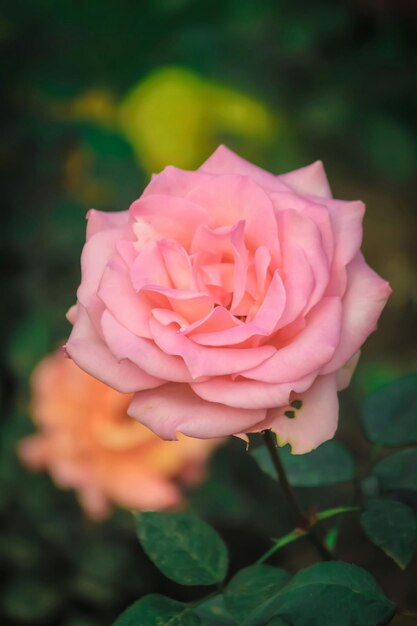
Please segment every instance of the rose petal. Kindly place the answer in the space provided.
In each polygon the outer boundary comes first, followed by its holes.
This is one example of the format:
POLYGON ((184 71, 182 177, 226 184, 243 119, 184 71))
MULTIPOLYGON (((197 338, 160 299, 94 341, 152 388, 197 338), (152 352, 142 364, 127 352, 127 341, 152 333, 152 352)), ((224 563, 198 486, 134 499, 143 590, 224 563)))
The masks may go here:
POLYGON ((249 177, 237 175, 227 175, 216 177, 198 187, 188 196, 192 201, 206 209, 209 216, 209 225, 213 228, 228 225, 233 225, 242 220, 245 224, 245 242, 254 252, 258 246, 263 245, 267 247, 275 263, 280 263, 280 253, 276 219, 271 201, 265 191, 249 177))
POLYGON ((193 382, 193 379, 189 371, 184 362, 181 358, 164 353, 160 349, 153 341, 136 336, 119 323, 109 311, 104 311, 101 322, 104 338, 110 349, 117 359, 124 363, 124 359, 128 359, 142 371, 146 372, 152 377, 156 377, 165 381, 184 382, 193 382))
POLYGON ((140 392, 135 395, 128 411, 129 415, 147 426, 164 439, 175 439, 178 431, 191 437, 202 438, 221 437, 245 431, 252 425, 264 419, 266 411, 261 409, 247 410, 237 409, 213 402, 206 402, 193 392, 188 385, 168 384, 160 388, 159 392, 153 390, 140 392))
POLYGON ((360 357, 360 349, 341 369, 336 372, 337 389, 339 391, 343 390, 349 386, 352 377, 354 373, 360 357))
MULTIPOLYGON (((275 272, 265 297, 253 319, 243 324, 232 326, 215 331, 214 330, 202 332, 199 328, 197 332, 193 332, 191 336, 194 342, 208 346, 227 346, 241 343, 255 336, 267 336, 273 333, 279 321, 285 306, 286 296, 283 284, 280 276, 278 272, 275 272)), ((216 310, 221 309, 218 306, 216 310)))
POLYGON ((293 321, 302 313, 307 313, 322 297, 327 287, 329 279, 329 263, 323 248, 323 244, 320 232, 312 220, 305 215, 293 210, 286 210, 278 213, 278 221, 283 259, 283 265, 284 283, 287 295, 287 305, 279 325, 279 329, 293 321))
POLYGON ((272 383, 281 383, 294 381, 319 370, 324 364, 328 363, 334 354, 339 341, 342 315, 342 306, 339 298, 326 298, 321 300, 311 312, 308 317, 306 327, 287 345, 278 349, 276 353, 257 367, 245 372, 242 366, 241 373, 247 378, 272 383))
POLYGON ((362 255, 358 255, 356 259, 348 266, 347 274, 348 278, 348 287, 343 302, 343 314, 340 339, 333 358, 322 370, 323 374, 334 372, 344 366, 349 359, 357 352, 367 338, 376 328, 377 322, 384 307, 391 293, 391 289, 388 283, 372 270, 366 263, 362 255))
POLYGON ((171 166, 166 166, 160 173, 153 175, 149 183, 142 194, 142 199, 152 195, 164 195, 172 197, 179 197, 183 198, 197 186, 202 184, 212 178, 209 174, 197 171, 189 171, 171 166))
POLYGON ((233 380, 229 378, 216 377, 201 383, 195 383, 191 385, 192 389, 204 400, 215 402, 220 402, 233 407, 246 409, 267 408, 272 408, 288 404, 290 395, 292 391, 302 392, 309 388, 314 381, 315 375, 313 374, 295 382, 278 384, 263 383, 255 381, 243 380, 233 380))
POLYGON ((103 341, 98 335, 83 305, 77 305, 77 317, 73 329, 66 345, 66 351, 81 369, 121 392, 127 393, 147 388, 153 388, 163 383, 160 379, 150 375, 128 360, 118 361, 109 350, 103 341))
POLYGON ((127 227, 129 218, 128 211, 106 212, 90 209, 87 213, 87 227, 86 238, 88 240, 95 234, 104 230, 114 229, 121 230, 127 227))
MULTIPOLYGON (((199 225, 209 222, 209 217, 203 208, 190 200, 167 195, 157 194, 159 195, 143 195, 131 205, 129 210, 135 232, 139 234, 138 224, 147 231, 147 239, 142 238, 140 246, 142 248, 147 241, 154 241, 161 237, 175 240, 187 248, 189 247, 194 233, 199 225)), ((187 174, 192 177, 192 173, 187 174)))
POLYGON ((181 356, 190 372, 193 379, 201 377, 225 375, 235 373, 254 367, 262 362, 277 351, 271 346, 263 346, 255 348, 221 348, 200 346, 184 335, 180 335, 175 328, 161 325, 155 319, 151 319, 149 323, 156 344, 164 354, 181 356))
POLYGON ((287 185, 296 191, 303 194, 310 194, 321 197, 330 198, 332 195, 322 161, 319 160, 309 165, 284 174, 279 175, 279 179, 287 185))
POLYGON ((103 273, 98 292, 98 296, 104 304, 115 317, 116 319, 133 333, 147 338, 151 338, 148 322, 151 312, 151 306, 148 300, 144 294, 135 292, 132 285, 126 266, 120 258, 115 257, 107 266, 103 273))
POLYGON ((276 176, 242 158, 224 145, 220 145, 206 161, 202 164, 198 170, 199 173, 214 174, 218 175, 235 174, 246 176, 267 190, 283 190, 288 189, 287 185, 276 176))
POLYGON ((330 375, 318 377, 311 387, 306 392, 299 394, 294 394, 294 399, 301 400, 302 404, 301 408, 295 409, 290 406, 269 410, 265 421, 260 429, 269 428, 275 432, 280 446, 290 443, 292 454, 306 454, 333 437, 337 429, 339 408, 337 393, 336 376, 330 375), (284 411, 290 411, 296 415, 292 418, 286 416, 284 411))
POLYGON ((103 308, 101 300, 97 297, 97 293, 104 270, 115 252, 117 241, 121 238, 122 230, 105 230, 98 232, 90 237, 83 249, 81 257, 81 283, 77 291, 77 297, 79 302, 86 308, 88 308, 91 319, 97 324, 103 308))

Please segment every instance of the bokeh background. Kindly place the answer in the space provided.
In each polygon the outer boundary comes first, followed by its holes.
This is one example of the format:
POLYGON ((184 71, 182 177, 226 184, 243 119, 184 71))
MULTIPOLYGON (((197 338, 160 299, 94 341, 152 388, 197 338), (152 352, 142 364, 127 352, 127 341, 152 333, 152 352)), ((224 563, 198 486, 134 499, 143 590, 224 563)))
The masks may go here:
MULTIPOLYGON (((118 510, 109 521, 100 524, 86 520, 72 493, 59 491, 46 474, 30 474, 16 459, 16 441, 33 430, 29 416, 29 375, 39 360, 58 345, 70 330, 64 314, 74 300, 79 278, 79 258, 84 239, 86 210, 91 207, 103 210, 125 209, 140 194, 150 175, 168 164, 196 168, 222 141, 240 154, 277 173, 323 159, 336 197, 365 200, 367 207, 364 250, 370 264, 391 282, 394 292, 376 333, 368 342, 350 390, 343 394, 339 436, 366 466, 371 455, 358 426, 358 405, 365 394, 385 382, 417 368, 417 217, 416 204, 417 190, 417 3, 412 0, 256 0, 150 0, 107 2, 100 0, 8 0, 0 11, 1 82, 0 119, 2 313, 1 326, 3 391, 1 421, 0 504, 0 624, 11 625, 110 626, 117 613, 142 594, 157 591, 182 599, 197 598, 201 590, 180 588, 161 577, 139 548, 129 513, 118 510)), ((232 570, 251 563, 270 545, 267 539, 292 528, 271 481, 263 476, 237 439, 218 451, 212 460, 207 481, 189 494, 190 507, 216 526, 232 550, 232 570)), ((356 522, 340 528, 338 554, 372 570, 390 597, 410 605, 416 597, 416 561, 405 574, 366 541, 356 522)), ((316 558, 304 541, 277 555, 275 562, 294 570, 316 558)), ((301 494, 320 505, 348 502, 352 495, 347 488, 301 494)))

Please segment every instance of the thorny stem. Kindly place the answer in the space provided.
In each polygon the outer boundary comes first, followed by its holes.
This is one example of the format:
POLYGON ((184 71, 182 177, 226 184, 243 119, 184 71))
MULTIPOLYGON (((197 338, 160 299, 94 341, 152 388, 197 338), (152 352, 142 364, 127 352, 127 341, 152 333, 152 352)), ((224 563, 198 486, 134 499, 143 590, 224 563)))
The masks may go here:
POLYGON ((289 482, 285 469, 282 463, 277 449, 275 437, 271 430, 265 430, 262 434, 264 441, 277 474, 282 489, 291 507, 297 524, 300 529, 306 532, 309 539, 320 554, 323 560, 330 560, 334 558, 330 551, 326 547, 316 533, 314 527, 314 521, 309 519, 303 510, 293 489, 289 482))

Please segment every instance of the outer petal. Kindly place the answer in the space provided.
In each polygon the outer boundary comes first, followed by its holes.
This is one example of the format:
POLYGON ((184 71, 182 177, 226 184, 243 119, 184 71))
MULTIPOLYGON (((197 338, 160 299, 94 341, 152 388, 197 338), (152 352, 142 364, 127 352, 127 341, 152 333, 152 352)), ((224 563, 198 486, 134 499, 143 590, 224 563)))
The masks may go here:
POLYGON ((154 390, 140 392, 136 394, 128 410, 128 414, 147 426, 164 439, 176 439, 176 433, 180 432, 186 435, 202 439, 216 437, 221 437, 250 430, 252 426, 265 418, 266 411, 258 409, 252 410, 245 410, 228 407, 218 403, 206 402, 194 393, 188 385, 167 384, 158 391, 154 390))
POLYGON ((118 229, 124 229, 128 224, 129 215, 127 211, 108 212, 98 211, 94 209, 90 209, 87 214, 87 230, 86 237, 88 241, 95 233, 105 230, 118 229))
POLYGON ((77 292, 77 298, 82 305, 89 310, 90 316, 96 324, 104 306, 97 296, 97 293, 105 268, 115 252, 117 241, 121 238, 122 230, 113 230, 104 230, 92 235, 85 245, 82 252, 81 259, 81 272, 82 276, 81 283, 77 292))
POLYGON ((200 171, 189 171, 171 166, 167 166, 158 174, 153 175, 150 182, 143 192, 142 197, 146 197, 152 195, 166 194, 167 196, 184 197, 197 186, 212 178, 208 173, 204 173, 200 171))
POLYGON ((313 385, 303 394, 296 394, 296 399, 302 400, 302 408, 294 409, 290 406, 269 410, 265 422, 258 429, 270 428, 276 433, 279 445, 291 444, 292 454, 304 454, 309 452, 333 437, 336 431, 338 422, 338 401, 336 376, 331 375, 318 377, 313 385), (295 414, 295 418, 290 418, 284 415, 284 411, 292 410, 295 414))
POLYGON ((272 190, 283 190, 288 188, 287 185, 276 176, 242 158, 224 145, 220 145, 215 151, 200 167, 198 171, 204 173, 220 175, 231 174, 238 174, 243 176, 247 176, 265 189, 272 190))
POLYGON ((299 193, 305 194, 310 194, 321 197, 330 198, 332 195, 322 161, 317 161, 309 165, 281 175, 278 178, 290 187, 299 193))
POLYGON ((343 390, 349 386, 352 377, 354 373, 360 357, 360 350, 336 373, 337 387, 338 391, 343 390))
POLYGON ((344 366, 360 348, 367 338, 376 328, 377 322, 391 292, 390 285, 371 269, 360 254, 348 267, 348 287, 343 302, 343 316, 340 340, 333 358, 322 370, 323 374, 334 372, 344 366))
POLYGON ((226 377, 217 377, 201 383, 195 383, 191 385, 192 389, 202 398, 208 401, 217 402, 221 402, 229 406, 245 409, 268 408, 273 408, 288 404, 291 392, 302 392, 309 388, 315 379, 315 373, 295 382, 278 384, 263 383, 255 381, 243 380, 232 380, 226 377))
POLYGON ((316 306, 308 316, 307 326, 287 345, 278 349, 274 355, 255 368, 240 373, 247 378, 270 383, 281 383, 294 381, 313 373, 317 373, 322 366, 330 361, 339 342, 342 313, 342 306, 339 298, 324 298, 316 306))
POLYGON ((89 318, 87 311, 79 304, 77 308, 77 317, 71 334, 66 345, 66 352, 77 364, 80 368, 117 390, 126 393, 154 387, 161 385, 162 381, 155 377, 149 375, 134 364, 127 360, 118 361, 113 355, 97 333, 89 318))

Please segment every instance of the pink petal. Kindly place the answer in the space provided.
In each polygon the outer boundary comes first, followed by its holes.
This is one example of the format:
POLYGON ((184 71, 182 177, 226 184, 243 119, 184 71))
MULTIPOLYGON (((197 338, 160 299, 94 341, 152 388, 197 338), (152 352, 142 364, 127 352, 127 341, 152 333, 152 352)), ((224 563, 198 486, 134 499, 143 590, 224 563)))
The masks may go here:
POLYGON ((334 372, 344 366, 349 359, 356 353, 368 337, 376 328, 377 322, 386 303, 391 293, 391 289, 388 283, 372 270, 366 263, 363 257, 360 253, 350 264, 347 269, 348 283, 347 291, 343 300, 343 315, 340 340, 333 358, 322 370, 323 374, 334 372))
POLYGON ((236 314, 236 310, 244 297, 247 277, 248 255, 245 244, 244 237, 244 222, 240 221, 230 226, 227 226, 214 230, 205 225, 200 226, 194 235, 190 251, 194 254, 200 252, 210 251, 222 255, 223 260, 233 261, 233 294, 232 303, 230 309, 232 313, 236 314))
MULTIPOLYGON (((194 323, 181 328, 180 334, 192 337, 193 341, 196 341, 196 337, 203 335, 210 336, 214 334, 217 336, 220 333, 237 327, 241 327, 245 324, 229 312, 229 310, 222 306, 215 306, 205 317, 198 320, 194 323)), ((215 342, 211 345, 217 345, 215 342)))
POLYGON ((171 239, 161 239, 158 244, 166 269, 171 281, 172 286, 176 289, 183 290, 197 290, 193 267, 189 256, 183 247, 177 242, 171 239))
POLYGON ((337 389, 339 391, 343 390, 349 386, 352 377, 354 373, 360 357, 360 351, 358 351, 343 367, 336 372, 337 389))
POLYGON ((243 366, 241 372, 246 378, 271 383, 280 383, 289 382, 300 379, 319 370, 324 365, 329 362, 334 354, 339 342, 342 313, 342 306, 339 298, 326 298, 322 299, 310 313, 307 318, 307 325, 289 344, 278 349, 276 353, 260 365, 250 370, 244 371, 243 366))
POLYGON ((81 283, 78 289, 77 294, 78 301, 86 308, 88 309, 91 317, 96 324, 104 306, 97 296, 97 293, 104 270, 115 252, 117 242, 120 238, 122 231, 118 230, 103 230, 91 236, 84 246, 81 257, 81 283))
POLYGON ((209 294, 190 291, 185 291, 178 289, 172 289, 165 287, 160 287, 156 285, 146 285, 142 288, 142 292, 148 294, 152 299, 155 294, 159 296, 158 302, 161 296, 165 298, 170 308, 191 323, 207 315, 213 309, 213 298, 209 294))
POLYGON ((215 178, 198 187, 188 196, 192 201, 206 209, 209 216, 209 223, 212 228, 235 224, 241 220, 245 222, 245 240, 248 247, 254 250, 262 244, 267 247, 275 263, 280 263, 280 252, 276 219, 271 201, 263 189, 247 176, 233 175, 223 175, 215 178))
POLYGON ((323 244, 319 229, 311 219, 305 215, 293 210, 287 210, 278 213, 278 222, 283 258, 283 265, 284 283, 287 294, 287 306, 279 325, 280 328, 296 319, 302 313, 307 313, 323 296, 329 281, 329 263, 323 248, 323 244))
POLYGON ((271 256, 268 250, 265 246, 260 246, 256 249, 254 257, 255 271, 258 290, 259 295, 262 296, 265 292, 267 284, 268 274, 271 262, 271 256))
POLYGON ((278 178, 287 185, 299 193, 306 194, 310 194, 321 197, 330 198, 332 195, 322 161, 317 161, 309 165, 281 175, 278 178))
POLYGON ((343 295, 346 287, 346 277, 345 268, 355 257, 359 252, 362 241, 362 223, 365 210, 364 204, 360 201, 346 202, 335 200, 328 200, 329 213, 333 228, 335 244, 335 252, 332 267, 331 276, 327 290, 327 295, 343 295))
POLYGON ((272 408, 288 404, 291 392, 302 392, 310 387, 315 377, 314 374, 292 383, 273 384, 246 380, 232 380, 229 378, 216 377, 201 383, 194 383, 190 386, 199 396, 205 400, 213 402, 220 402, 226 405, 238 408, 247 409, 259 409, 272 408))
POLYGON ((260 429, 269 428, 276 432, 278 444, 282 446, 289 443, 293 454, 306 454, 334 436, 337 429, 339 408, 338 403, 336 380, 335 376, 319 376, 311 387, 305 392, 300 394, 294 394, 294 399, 302 400, 302 406, 299 410, 289 406, 269 410, 265 421, 260 425, 260 429), (285 415, 285 411, 291 411, 295 412, 295 417, 290 418, 285 415))
POLYGON ((128 393, 141 389, 155 387, 162 384, 161 380, 148 374, 131 362, 124 360, 119 362, 98 335, 84 307, 79 304, 77 308, 77 317, 73 329, 66 345, 66 351, 79 367, 120 392, 128 393))
POLYGON ((194 380, 200 377, 227 375, 257 366, 277 351, 271 346, 263 346, 255 348, 228 348, 206 347, 198 345, 187 337, 178 333, 175 328, 161 325, 154 319, 150 319, 150 326, 155 342, 164 354, 181 356, 184 361, 194 380))
POLYGON ((193 382, 193 379, 185 364, 181 358, 164 353, 153 341, 136 336, 119 323, 109 311, 104 311, 101 322, 104 338, 111 351, 119 361, 129 360, 139 368, 147 373, 152 377, 156 377, 165 381, 184 382, 193 382))
POLYGON ((164 195, 174 197, 179 197, 183 198, 197 186, 212 178, 210 175, 197 171, 189 171, 180 169, 173 166, 167 166, 158 174, 154 174, 142 195, 143 198, 153 195, 164 195))
POLYGON ((148 321, 151 314, 151 306, 146 296, 141 293, 136 293, 131 283, 127 268, 120 258, 115 257, 107 266, 103 274, 98 292, 98 296, 109 310, 121 324, 125 326, 133 333, 147 338, 151 338, 151 334, 149 330, 148 321))
POLYGON ((192 334, 193 341, 202 345, 213 346, 226 346, 241 343, 254 336, 267 336, 273 333, 279 321, 285 306, 286 297, 284 287, 278 270, 274 274, 265 297, 253 319, 243 324, 231 326, 215 331, 211 331, 201 332, 201 328, 192 334))
POLYGON ((287 189, 287 185, 276 176, 240 157, 224 145, 220 145, 215 151, 200 167, 198 171, 208 174, 224 175, 229 174, 237 174, 242 176, 246 176, 265 189, 270 190, 283 190, 287 189))
POLYGON ((128 223, 128 211, 108 212, 98 211, 94 209, 90 209, 87 214, 87 229, 86 238, 88 240, 95 234, 104 230, 112 230, 114 229, 121 230, 127 227, 128 223))
POLYGON ((128 414, 150 428, 158 435, 164 439, 176 439, 176 434, 180 432, 188 436, 205 439, 205 438, 220 437, 246 431, 265 417, 266 411, 258 409, 252 410, 237 409, 212 402, 206 402, 194 393, 188 385, 169 384, 164 386, 158 391, 146 391, 135 394, 134 398, 128 410, 128 414))
POLYGON ((156 243, 140 251, 137 256, 130 269, 130 278, 133 286, 136 291, 140 291, 145 286, 155 285, 161 287, 173 287, 164 263, 159 246, 156 243))
POLYGON ((189 247, 194 233, 198 226, 208 222, 209 218, 206 211, 201 207, 188 199, 165 195, 148 195, 144 194, 132 204, 129 210, 135 232, 139 232, 139 226, 149 233, 150 240, 154 241, 163 238, 173 239, 187 248, 189 247))

